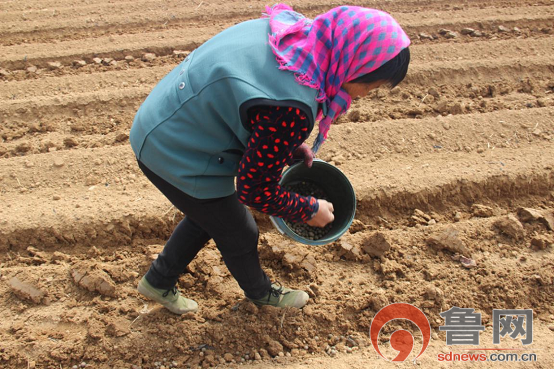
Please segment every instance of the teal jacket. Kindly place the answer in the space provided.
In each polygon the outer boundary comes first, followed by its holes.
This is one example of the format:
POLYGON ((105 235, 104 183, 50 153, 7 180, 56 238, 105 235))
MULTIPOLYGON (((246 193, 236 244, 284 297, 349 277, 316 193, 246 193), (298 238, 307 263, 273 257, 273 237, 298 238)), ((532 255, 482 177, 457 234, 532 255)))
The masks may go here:
POLYGON ((240 23, 220 33, 196 49, 180 64, 159 82, 138 110, 130 134, 130 142, 137 159, 158 175, 187 194, 200 199, 223 197, 233 194, 235 190, 234 179, 238 172, 238 166, 251 135, 246 119, 246 113, 249 107, 260 105, 290 106, 300 108, 309 118, 311 132, 320 104, 315 100, 317 93, 315 89, 299 84, 292 72, 281 70, 268 43, 269 23, 266 18, 240 23))

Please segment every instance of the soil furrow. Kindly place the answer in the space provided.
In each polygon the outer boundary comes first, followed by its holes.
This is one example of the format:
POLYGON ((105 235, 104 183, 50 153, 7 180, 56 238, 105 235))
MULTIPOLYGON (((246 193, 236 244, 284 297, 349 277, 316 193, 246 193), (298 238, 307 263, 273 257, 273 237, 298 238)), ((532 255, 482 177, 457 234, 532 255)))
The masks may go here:
MULTIPOLYGON (((72 0, 66 1, 62 4, 53 0, 42 0, 39 4, 40 10, 35 7, 37 3, 29 0, 15 1, 1 1, 0 5, 6 14, 25 12, 31 13, 36 12, 42 13, 46 10, 77 9, 88 8, 109 15, 113 15, 114 11, 106 11, 105 8, 112 9, 120 5, 125 11, 129 12, 129 7, 134 5, 144 8, 153 3, 149 0, 133 1, 120 1, 115 4, 111 1, 107 0, 96 0, 85 3, 78 0, 72 0)), ((492 0, 485 3, 479 0, 465 0, 463 5, 455 4, 447 0, 430 0, 423 2, 416 0, 409 0, 398 3, 385 0, 366 1, 357 1, 359 6, 367 6, 372 5, 382 7, 385 5, 392 6, 405 6, 409 9, 418 8, 444 9, 477 8, 494 8, 503 9, 516 6, 535 6, 550 5, 550 0, 492 0)), ((186 0, 184 1, 164 1, 165 7, 184 7, 188 10, 201 2, 197 0, 186 0)), ((328 3, 315 1, 304 5, 310 8, 316 6, 336 6, 328 3)), ((219 7, 224 12, 228 10, 220 6, 225 1, 212 1, 201 6, 212 6, 219 7)), ((266 6, 265 2, 261 1, 251 0, 248 5, 255 4, 252 6, 266 6)), ((151 8, 159 10, 159 6, 151 8)))
MULTIPOLYGON (((453 155, 422 155, 416 159, 399 159, 392 168, 386 159, 369 164, 355 161, 346 167, 378 174, 370 182, 359 183, 352 177, 358 199, 358 209, 356 218, 366 224, 371 224, 378 219, 389 219, 394 222, 403 217, 407 220, 414 209, 430 209, 445 214, 448 210, 486 200, 514 204, 526 201, 530 197, 547 197, 554 189, 554 148, 550 145, 537 145, 530 148, 517 150, 497 149, 476 162, 470 160, 471 155, 460 153, 453 155), (410 181, 424 184, 420 186, 411 185, 410 181), (536 157, 531 164, 528 157, 536 157), (404 173, 399 174, 399 168, 404 169, 404 173), (521 154, 525 160, 518 159, 521 154)), ((16 252, 31 246, 41 249, 61 249, 74 244, 99 247, 114 244, 124 245, 143 238, 166 238, 181 215, 151 186, 141 190, 139 186, 111 185, 107 182, 89 187, 74 187, 52 191, 44 189, 38 194, 13 195, 3 200, 5 220, 0 225, 0 250, 16 252), (125 203, 125 209, 110 209, 111 203, 125 203)), ((269 231, 266 219, 264 230, 269 231)), ((143 178, 137 180, 144 183, 143 178)))
MULTIPOLYGON (((171 66, 137 70, 140 74, 116 71, 99 74, 85 74, 75 77, 67 76, 43 79, 44 90, 34 91, 32 81, 6 83, 5 94, 17 97, 27 94, 31 97, 0 102, 0 115, 3 115, 0 136, 4 141, 0 146, 0 156, 5 157, 36 154, 55 150, 78 149, 84 147, 101 147, 126 143, 130 126, 137 108, 157 81, 170 70, 171 66)), ((531 57, 519 60, 518 65, 508 61, 503 65, 498 61, 493 65, 484 61, 478 62, 457 61, 455 55, 447 68, 436 61, 416 64, 412 66, 406 82, 399 88, 389 92, 377 91, 365 99, 355 101, 349 114, 341 118, 338 123, 378 121, 385 119, 422 118, 450 114, 468 114, 508 109, 531 109, 554 105, 553 94, 554 85, 551 79, 541 80, 535 76, 552 74, 554 67, 550 59, 542 57, 531 57)), ((435 52, 435 58, 440 60, 445 53, 435 52)))
MULTIPOLYGON (((137 84, 137 80, 143 79, 160 78, 183 58, 186 52, 182 54, 171 52, 167 55, 159 49, 155 59, 142 61, 144 50, 138 50, 134 52, 119 52, 102 56, 87 56, 79 55, 63 61, 59 59, 49 59, 61 63, 58 67, 54 68, 45 61, 27 61, 28 65, 25 70, 12 73, 11 80, 4 84, 0 92, 0 99, 16 99, 20 96, 35 96, 47 94, 51 88, 54 93, 85 92, 108 84, 115 85, 119 82, 129 85, 137 84), (46 84, 45 88, 36 89, 36 81, 40 77, 46 84), (75 60, 82 60, 87 63, 83 65, 75 64, 75 60), (125 60, 126 56, 132 56, 133 59, 125 60), (35 69, 29 70, 32 65, 35 69)), ((476 61, 494 61, 498 60, 511 61, 543 56, 552 51, 554 47, 550 39, 546 37, 512 40, 492 40, 482 41, 476 40, 460 49, 456 43, 429 43, 412 46, 412 60, 411 69, 419 64, 431 62, 476 61)))
MULTIPOLYGON (((445 152, 461 152, 482 154, 499 148, 509 148, 514 149, 541 144, 551 143, 554 132, 553 107, 522 111, 500 111, 484 114, 455 115, 423 119, 386 120, 373 122, 360 122, 336 125, 330 132, 330 137, 318 157, 341 166, 347 165, 350 160, 368 161, 373 162, 393 155, 410 157, 416 157, 422 154, 439 154, 445 152), (352 145, 346 154, 342 151, 352 145)), ((138 172, 128 143, 125 147, 103 148, 94 150, 82 149, 65 152, 51 152, 46 154, 0 159, 1 193, 38 192, 43 188, 53 189, 66 187, 66 183, 74 183, 86 186, 109 183, 130 184, 123 179, 117 180, 113 173, 130 174, 133 183, 138 172), (63 163, 72 163, 72 165, 62 165, 55 170, 58 175, 37 186, 30 186, 36 182, 41 182, 40 177, 45 168, 53 168, 55 158, 61 158, 63 163), (93 157, 97 151, 98 161, 93 157), (86 158, 78 159, 85 154, 86 158)))
MULTIPOLYGON (((523 127, 520 119, 524 112, 513 112, 507 122, 497 122, 499 114, 490 114, 488 125, 453 117, 438 119, 451 123, 454 129, 440 129, 418 137, 417 132, 425 132, 429 127, 419 126, 417 121, 397 125, 397 131, 390 127, 385 135, 370 124, 356 126, 357 135, 352 133, 353 128, 345 125, 336 127, 325 149, 323 158, 340 167, 351 179, 358 194, 359 206, 358 218, 367 222, 376 216, 389 216, 396 213, 404 214, 415 208, 442 208, 464 205, 483 199, 498 201, 516 200, 521 197, 548 195, 553 186, 554 148, 550 140, 542 140, 531 134, 528 141, 524 134, 539 127, 545 132, 552 132, 554 127, 551 119, 544 119, 535 126, 523 127), (479 144, 492 138, 495 131, 500 139, 514 140, 501 133, 502 127, 507 132, 514 132, 519 138, 512 148, 489 147, 483 150, 479 159, 459 145, 465 140, 479 144), (351 147, 349 156, 337 155, 339 148, 351 147), (374 146, 374 156, 368 157, 362 148, 374 146), (360 182, 354 173, 374 173, 360 182), (404 153, 397 149, 397 145, 405 145, 404 153), (462 131, 466 132, 463 139, 459 136, 462 131)), ((167 218, 176 216, 173 212, 167 215, 171 208, 152 186, 142 187, 147 182, 138 171, 129 147, 88 150, 85 158, 82 150, 74 153, 49 153, 29 160, 22 158, 5 159, 0 162, 3 174, 1 183, 4 207, 1 211, 6 220, 0 226, 4 235, 2 248, 17 248, 25 234, 27 245, 57 247, 70 243, 81 243, 94 239, 94 243, 130 242, 135 237, 147 237, 158 229, 168 230, 167 218), (57 173, 55 182, 42 183, 39 173, 49 168, 57 173), (115 203, 125 203, 125 208, 112 211, 108 205, 115 203), (41 223, 47 219, 49 225, 58 224, 50 229, 41 227, 41 223), (150 225, 140 222, 144 216, 150 225), (98 239, 90 234, 99 234, 98 239)))
MULTIPOLYGON (((117 33, 106 34, 107 30, 101 34, 93 35, 83 34, 80 40, 66 40, 54 36, 56 56, 50 56, 53 51, 52 44, 47 42, 49 37, 38 39, 33 44, 25 45, 4 46, 0 47, 0 55, 4 55, 0 63, 1 68, 14 69, 24 69, 27 62, 45 64, 49 59, 54 57, 65 62, 71 62, 77 58, 90 57, 94 55, 104 56, 113 53, 115 58, 121 50, 129 51, 130 55, 136 56, 138 48, 142 53, 147 50, 154 51, 162 55, 167 55, 176 49, 190 50, 202 43, 219 31, 237 22, 248 18, 242 18, 230 23, 221 23, 216 25, 204 26, 191 23, 182 24, 176 29, 161 27, 147 27, 149 33, 131 34, 126 34, 122 31, 117 33), (98 50, 98 42, 95 48, 87 48, 87 44, 103 39, 103 48, 98 50), (183 38, 190 41, 183 42, 183 38), (141 43, 136 41, 142 39, 141 43)), ((474 28, 484 33, 482 37, 491 38, 491 36, 505 38, 530 37, 552 32, 554 6, 543 9, 536 9, 535 13, 528 15, 522 20, 520 12, 526 13, 525 8, 514 10, 514 14, 497 14, 490 16, 489 10, 482 15, 475 16, 481 21, 466 22, 467 16, 462 11, 458 20, 450 14, 444 14, 443 18, 449 20, 437 23, 435 16, 416 15, 406 15, 405 21, 400 14, 397 18, 405 27, 412 40, 417 43, 421 33, 427 33, 438 41, 449 41, 444 37, 439 35, 439 31, 446 28, 459 32, 465 28, 474 28), (504 26, 503 31, 499 30, 498 26, 504 26)), ((464 36, 458 35, 457 41, 472 42, 475 38, 468 35, 464 36)), ((1 38, 8 40, 13 40, 14 35, 6 35, 1 38)), ((79 34, 79 30, 70 30, 72 37, 79 34)), ((108 25, 108 29, 112 29, 114 25, 108 25)))
MULTIPOLYGON (((266 4, 259 2, 246 6, 239 6, 232 10, 222 13, 219 6, 211 2, 197 8, 191 4, 192 11, 182 14, 183 3, 167 4, 161 8, 148 2, 141 4, 111 4, 112 12, 103 14, 87 7, 83 8, 51 9, 45 11, 14 13, 5 13, 0 18, 3 22, 0 32, 7 44, 35 42, 39 40, 66 40, 93 36, 98 37, 106 34, 129 33, 138 33, 145 29, 163 29, 180 28, 211 19, 215 20, 225 27, 243 20, 256 18, 260 16, 266 4)), ((475 25, 499 26, 491 21, 490 13, 494 8, 494 17, 502 16, 519 15, 528 21, 536 14, 552 14, 551 7, 526 7, 519 3, 515 7, 499 8, 460 7, 451 9, 428 3, 420 5, 417 19, 433 18, 446 19, 465 19, 464 13, 471 12, 473 17, 485 20, 475 25)), ((361 1, 357 5, 377 8, 393 13, 401 23, 408 25, 404 20, 412 12, 413 4, 383 2, 361 1)), ((329 9, 329 5, 324 3, 320 5, 308 4, 297 5, 295 9, 311 17, 315 16, 329 9)))

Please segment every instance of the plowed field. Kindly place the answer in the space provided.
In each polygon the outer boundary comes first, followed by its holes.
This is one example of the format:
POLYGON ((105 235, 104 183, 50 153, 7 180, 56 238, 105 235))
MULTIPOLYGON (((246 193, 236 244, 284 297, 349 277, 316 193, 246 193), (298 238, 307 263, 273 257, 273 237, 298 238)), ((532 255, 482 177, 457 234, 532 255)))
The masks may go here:
MULTIPOLYGON (((358 205, 355 223, 341 239, 331 245, 312 247, 289 241, 273 229, 266 215, 255 213, 261 230, 260 245, 263 267, 274 281, 309 291, 311 300, 302 311, 259 308, 244 300, 241 290, 228 272, 212 242, 203 250, 178 283, 182 292, 199 302, 200 312, 181 317, 172 314, 136 293, 137 283, 182 216, 140 173, 127 138, 136 110, 156 83, 191 51, 218 32, 241 21, 258 17, 268 3, 260 1, 215 1, 2 0, 0 9, 0 368, 116 368, 257 367, 341 368, 394 367, 376 354, 369 340, 369 328, 375 313, 392 302, 407 302, 421 309, 429 319, 433 333, 430 347, 417 361, 423 367, 554 367, 554 3, 550 0, 453 0, 357 1, 350 3, 390 11, 412 38, 412 61, 406 81, 391 91, 380 90, 354 102, 349 112, 333 128, 318 156, 343 169, 356 190, 358 205), (456 363, 436 361, 438 353, 461 352, 468 346, 446 346, 445 321, 439 314, 455 306, 476 309, 485 327, 478 348, 516 348, 538 354, 536 363, 456 363), (498 346, 492 344, 492 309, 533 309, 533 345, 525 346, 506 335, 498 346), (475 262, 464 267, 457 253, 475 262)), ((290 3, 310 18, 340 4, 324 0, 290 3)), ((382 348, 391 359, 394 355, 387 342, 396 325, 390 323, 381 334, 382 348)), ((416 354, 422 342, 414 328, 416 354)))

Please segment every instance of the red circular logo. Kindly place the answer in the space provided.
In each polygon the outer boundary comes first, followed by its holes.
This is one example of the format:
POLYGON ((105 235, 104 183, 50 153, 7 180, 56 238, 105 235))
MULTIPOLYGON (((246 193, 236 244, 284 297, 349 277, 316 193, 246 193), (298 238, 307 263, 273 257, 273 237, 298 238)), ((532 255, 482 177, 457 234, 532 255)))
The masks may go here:
MULTIPOLYGON (((388 360, 380 351, 378 345, 378 340, 379 334, 384 325, 389 322, 396 319, 405 319, 414 323, 421 331, 423 338, 423 345, 421 351, 415 358, 416 359, 423 354, 429 344, 431 335, 430 324, 424 313, 419 309, 412 305, 405 303, 396 303, 387 306, 380 310, 375 316, 370 327, 370 338, 373 346, 379 355, 388 360)), ((396 330, 391 336, 389 341, 392 348, 400 353, 391 361, 405 361, 413 349, 414 345, 413 337, 411 333, 405 330, 396 330)))

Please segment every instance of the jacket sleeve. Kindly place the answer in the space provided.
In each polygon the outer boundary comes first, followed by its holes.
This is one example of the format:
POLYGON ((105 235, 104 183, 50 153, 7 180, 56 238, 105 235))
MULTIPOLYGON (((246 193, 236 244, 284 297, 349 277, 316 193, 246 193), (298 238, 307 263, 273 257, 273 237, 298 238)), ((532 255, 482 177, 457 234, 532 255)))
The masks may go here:
POLYGON ((239 171, 237 179, 237 194, 240 201, 244 204, 261 212, 295 222, 304 222, 310 219, 318 210, 317 198, 309 196, 304 196, 288 191, 279 185, 284 166, 292 162, 293 152, 308 137, 308 119, 301 109, 284 107, 259 106, 249 109, 248 120, 251 125, 252 133, 247 148, 239 165, 239 171))

